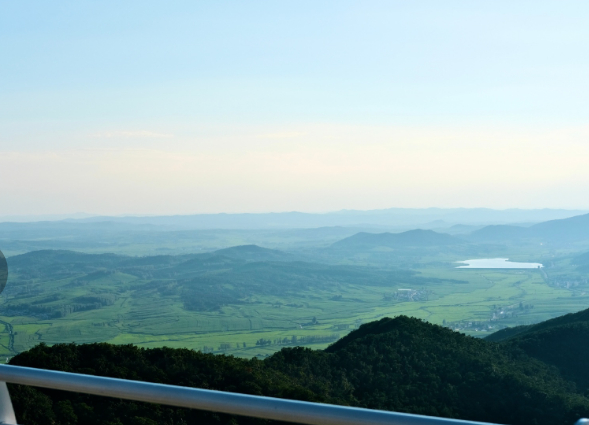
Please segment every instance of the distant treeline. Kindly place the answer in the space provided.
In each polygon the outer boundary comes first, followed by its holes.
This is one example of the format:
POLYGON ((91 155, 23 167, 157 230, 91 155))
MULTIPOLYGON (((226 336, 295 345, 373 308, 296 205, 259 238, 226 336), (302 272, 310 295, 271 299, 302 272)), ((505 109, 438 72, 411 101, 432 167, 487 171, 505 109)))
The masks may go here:
POLYGON ((279 338, 271 340, 262 338, 256 341, 256 346, 275 345, 294 345, 299 344, 304 345, 318 343, 326 343, 335 341, 340 338, 340 334, 331 334, 329 335, 322 335, 298 336, 293 336, 290 338, 286 337, 282 339, 279 338))
MULTIPOLYGON (((340 334, 332 334, 328 335, 324 335, 296 336, 273 339, 273 340, 261 338, 256 341, 255 345, 258 346, 283 345, 305 345, 317 343, 326 343, 335 341, 340 338, 340 334)), ((247 342, 237 343, 221 343, 216 350, 214 347, 204 345, 202 351, 204 353, 225 352, 233 347, 238 348, 247 348, 247 342)))

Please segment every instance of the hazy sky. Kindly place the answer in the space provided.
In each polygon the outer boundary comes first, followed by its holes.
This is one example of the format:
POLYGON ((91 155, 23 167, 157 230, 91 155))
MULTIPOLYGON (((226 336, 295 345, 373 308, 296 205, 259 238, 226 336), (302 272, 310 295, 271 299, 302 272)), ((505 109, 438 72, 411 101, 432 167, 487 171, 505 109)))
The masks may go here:
POLYGON ((60 1, 44 2, 20 0, 0 4, 0 215, 85 212, 105 214, 180 214, 204 212, 316 211, 408 207, 589 208, 589 2, 585 1, 261 1, 60 1))

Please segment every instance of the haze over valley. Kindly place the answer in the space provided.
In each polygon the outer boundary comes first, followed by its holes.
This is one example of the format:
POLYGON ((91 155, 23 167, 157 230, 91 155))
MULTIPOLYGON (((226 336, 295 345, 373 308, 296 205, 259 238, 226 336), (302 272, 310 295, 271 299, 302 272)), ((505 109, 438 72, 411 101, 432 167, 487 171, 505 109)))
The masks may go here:
POLYGON ((298 421, 310 425, 376 423, 437 425, 440 418, 513 425, 589 425, 589 124, 589 1, 434 1, 333 0, 280 2, 109 0, 32 2, 24 0, 0 3, 0 364, 0 425, 268 425, 298 421))
POLYGON ((4 331, 1 335, 2 355, 10 357, 39 343, 96 342, 131 343, 146 347, 183 347, 244 357, 263 357, 292 344, 323 348, 364 323, 384 317, 404 315, 420 318, 479 338, 507 327, 531 324, 584 308, 589 300, 585 253, 589 252, 589 214, 563 210, 411 210, 395 209, 382 211, 344 212, 319 215, 297 213, 237 216, 238 228, 211 229, 211 223, 229 220, 225 215, 158 217, 102 217, 38 222, 0 223, 1 239, 10 272, 7 287, 2 296, 4 331), (495 258, 507 265, 464 268, 457 262, 472 258, 476 262, 495 258), (336 221, 335 226, 303 228, 300 224, 314 220, 336 221), (431 225, 407 230, 409 217, 431 225), (341 215, 350 225, 336 222, 341 215), (252 223, 263 223, 259 229, 252 228, 252 223))

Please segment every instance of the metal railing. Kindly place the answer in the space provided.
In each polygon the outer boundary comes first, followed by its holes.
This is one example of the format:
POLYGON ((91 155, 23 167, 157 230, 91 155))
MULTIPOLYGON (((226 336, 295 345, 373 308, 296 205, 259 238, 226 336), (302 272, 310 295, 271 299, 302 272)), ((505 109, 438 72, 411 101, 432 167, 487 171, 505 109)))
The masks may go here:
MULTIPOLYGON (((340 406, 241 394, 120 379, 15 366, 0 365, 0 424, 16 424, 16 420, 6 383, 26 385, 145 402, 231 414, 312 425, 490 425, 485 423, 418 415, 340 406)), ((589 421, 582 419, 575 425, 589 425, 589 421)))

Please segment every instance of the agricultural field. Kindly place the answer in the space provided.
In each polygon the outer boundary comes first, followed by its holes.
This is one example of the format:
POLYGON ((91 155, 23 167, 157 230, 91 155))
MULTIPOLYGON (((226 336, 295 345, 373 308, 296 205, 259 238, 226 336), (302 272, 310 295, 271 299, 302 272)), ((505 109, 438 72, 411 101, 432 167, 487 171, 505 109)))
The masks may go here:
POLYGON ((152 347, 181 347, 245 357, 266 356, 284 346, 303 345, 318 348, 325 347, 363 323, 387 316, 409 315, 476 336, 485 336, 503 327, 534 323, 589 306, 589 283, 567 257, 555 258, 546 269, 457 269, 454 261, 465 259, 448 253, 434 257, 422 252, 414 269, 309 262, 301 260, 301 256, 257 247, 248 246, 222 250, 207 254, 145 257, 130 257, 110 254, 94 255, 63 251, 42 251, 9 258, 10 278, 0 303, 0 357, 8 358, 37 344, 104 342, 152 347))

